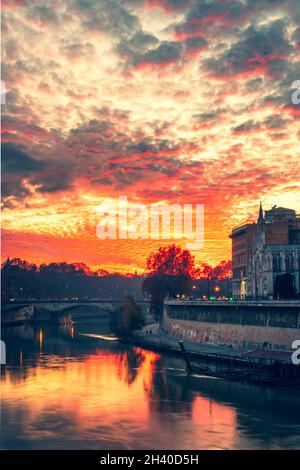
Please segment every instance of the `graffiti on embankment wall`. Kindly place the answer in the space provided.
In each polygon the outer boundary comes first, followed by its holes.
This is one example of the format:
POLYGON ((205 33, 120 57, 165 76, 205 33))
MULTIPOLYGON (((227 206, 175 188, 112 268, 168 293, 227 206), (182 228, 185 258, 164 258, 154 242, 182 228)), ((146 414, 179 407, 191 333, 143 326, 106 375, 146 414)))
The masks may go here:
POLYGON ((269 347, 275 349, 291 349, 293 341, 300 339, 300 305, 290 306, 262 305, 226 305, 206 304, 193 302, 193 306, 182 302, 166 302, 164 312, 163 329, 176 338, 188 341, 199 342, 223 347, 238 348, 248 348, 269 347))

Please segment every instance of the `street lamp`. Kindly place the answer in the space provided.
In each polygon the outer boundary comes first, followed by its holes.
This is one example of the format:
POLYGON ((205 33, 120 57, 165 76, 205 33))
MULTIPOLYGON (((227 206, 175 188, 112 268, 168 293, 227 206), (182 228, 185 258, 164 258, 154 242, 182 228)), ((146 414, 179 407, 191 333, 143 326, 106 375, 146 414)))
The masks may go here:
POLYGON ((218 294, 220 292, 221 288, 219 286, 215 286, 214 289, 215 293, 218 294))

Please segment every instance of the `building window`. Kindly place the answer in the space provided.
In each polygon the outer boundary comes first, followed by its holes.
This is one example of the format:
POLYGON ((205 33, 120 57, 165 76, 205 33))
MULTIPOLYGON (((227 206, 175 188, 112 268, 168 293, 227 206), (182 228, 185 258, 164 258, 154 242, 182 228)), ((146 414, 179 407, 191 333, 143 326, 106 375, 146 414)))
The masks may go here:
POLYGON ((288 255, 286 258, 286 271, 292 271, 294 268, 294 264, 293 260, 294 262, 292 255, 288 255))
POLYGON ((281 270, 281 260, 280 256, 274 256, 273 259, 273 271, 276 272, 280 272, 281 270))

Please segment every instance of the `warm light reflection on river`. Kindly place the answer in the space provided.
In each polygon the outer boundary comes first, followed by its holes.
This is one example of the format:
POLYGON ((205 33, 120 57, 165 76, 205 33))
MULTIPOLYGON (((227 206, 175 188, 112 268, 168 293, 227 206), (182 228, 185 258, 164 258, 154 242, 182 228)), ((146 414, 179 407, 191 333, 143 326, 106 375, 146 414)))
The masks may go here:
POLYGON ((300 406, 296 391, 281 391, 206 378, 187 378, 182 370, 184 366, 180 359, 164 356, 148 351, 78 334, 101 331, 101 326, 80 324, 62 330, 55 327, 22 327, 6 329, 2 333, 7 345, 7 365, 2 374, 1 400, 2 410, 1 448, 37 448, 155 449, 280 448, 299 447, 299 412, 300 406))

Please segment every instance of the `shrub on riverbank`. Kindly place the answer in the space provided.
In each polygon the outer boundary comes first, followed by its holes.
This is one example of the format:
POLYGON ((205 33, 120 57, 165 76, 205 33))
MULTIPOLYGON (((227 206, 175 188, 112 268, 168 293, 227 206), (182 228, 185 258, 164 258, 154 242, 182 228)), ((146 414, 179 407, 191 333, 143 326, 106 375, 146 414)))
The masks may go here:
POLYGON ((123 300, 122 306, 113 312, 112 311, 110 322, 110 327, 113 333, 120 337, 128 337, 134 331, 142 328, 145 324, 145 320, 143 314, 141 310, 136 303, 133 297, 129 295, 126 295, 123 300))

